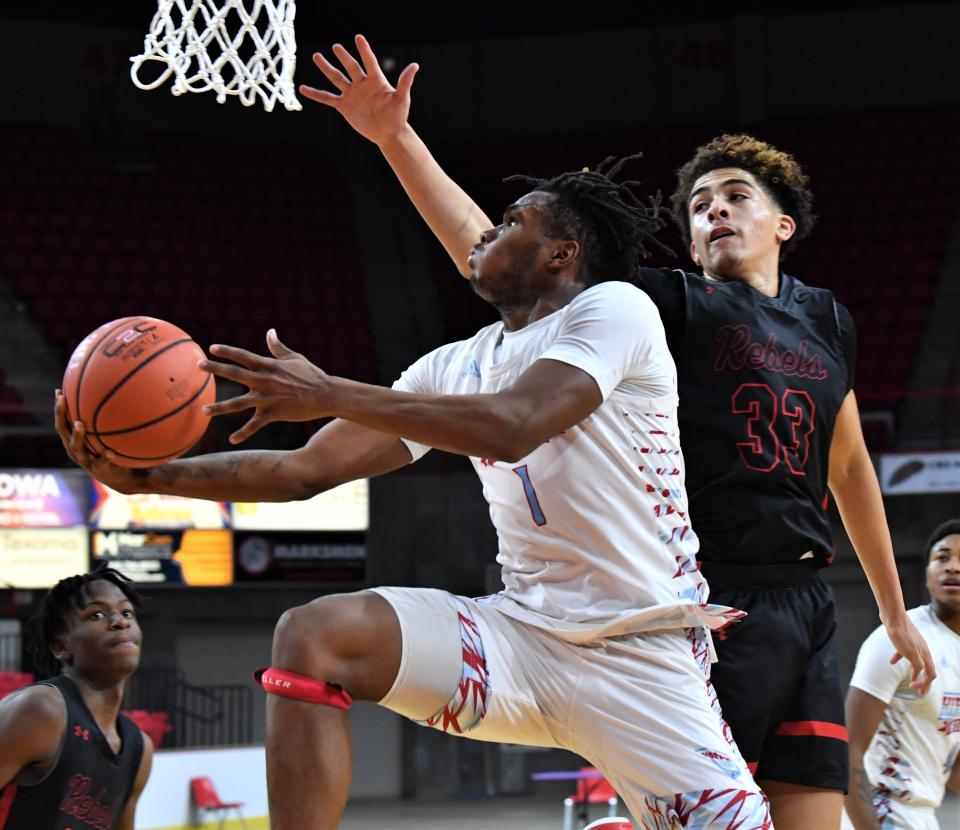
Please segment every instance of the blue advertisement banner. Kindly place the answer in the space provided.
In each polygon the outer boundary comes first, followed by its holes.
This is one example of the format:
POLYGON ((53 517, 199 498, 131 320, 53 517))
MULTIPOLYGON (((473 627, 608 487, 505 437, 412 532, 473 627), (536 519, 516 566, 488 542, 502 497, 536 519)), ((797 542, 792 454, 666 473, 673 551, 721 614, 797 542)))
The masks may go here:
POLYGON ((61 470, 18 468, 0 468, 0 528, 37 528, 72 527, 85 524, 87 519, 89 478, 82 470, 61 470))

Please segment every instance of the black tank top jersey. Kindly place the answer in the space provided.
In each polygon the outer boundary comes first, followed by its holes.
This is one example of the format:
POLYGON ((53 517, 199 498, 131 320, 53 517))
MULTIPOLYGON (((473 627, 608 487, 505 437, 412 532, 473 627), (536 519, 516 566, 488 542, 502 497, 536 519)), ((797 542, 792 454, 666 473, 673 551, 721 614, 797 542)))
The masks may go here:
POLYGON ((795 562, 809 552, 820 567, 831 562, 833 546, 826 510, 829 450, 837 413, 852 383, 857 345, 849 312, 827 290, 810 287, 787 275, 781 275, 780 295, 771 299, 742 282, 723 282, 676 270, 643 268, 638 282, 659 308, 678 371, 680 440, 685 461, 691 523, 701 541, 700 558, 705 562, 748 564, 795 562))
POLYGON ((0 830, 111 830, 117 827, 132 790, 143 752, 143 737, 138 727, 124 715, 118 716, 118 729, 122 743, 119 755, 114 754, 73 682, 61 675, 36 684, 53 686, 60 690, 66 704, 67 724, 60 756, 51 772, 40 782, 29 786, 12 783, 0 791, 0 830))

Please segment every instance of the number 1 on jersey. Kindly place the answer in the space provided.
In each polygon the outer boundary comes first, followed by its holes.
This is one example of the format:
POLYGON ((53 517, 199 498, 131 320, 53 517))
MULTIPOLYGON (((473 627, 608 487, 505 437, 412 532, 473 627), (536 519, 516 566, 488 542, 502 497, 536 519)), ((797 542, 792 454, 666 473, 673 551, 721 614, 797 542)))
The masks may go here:
POLYGON ((544 526, 547 522, 539 502, 536 491, 530 479, 527 466, 526 464, 513 468, 513 472, 518 475, 522 482, 524 491, 533 520, 537 526, 544 526))

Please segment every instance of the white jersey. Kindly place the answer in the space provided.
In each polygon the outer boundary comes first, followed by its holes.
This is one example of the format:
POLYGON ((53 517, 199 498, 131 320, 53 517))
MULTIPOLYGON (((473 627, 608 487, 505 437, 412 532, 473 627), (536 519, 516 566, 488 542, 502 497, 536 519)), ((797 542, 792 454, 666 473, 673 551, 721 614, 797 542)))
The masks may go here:
MULTIPOLYGON (((719 627, 740 614, 718 606, 706 606, 707 587, 696 566, 698 542, 689 522, 676 414, 677 403, 676 372, 656 306, 639 288, 622 282, 606 282, 586 289, 563 308, 515 332, 505 331, 502 322, 486 327, 470 339, 439 348, 414 363, 395 384, 395 388, 423 394, 491 394, 510 387, 537 359, 551 359, 575 366, 594 378, 604 401, 587 419, 554 437, 515 463, 472 457, 498 536, 504 590, 490 599, 507 615, 554 631, 574 643, 625 633, 695 626, 719 627)), ((430 448, 406 441, 415 460, 430 448)))
POLYGON ((865 773, 881 801, 888 798, 910 805, 937 808, 942 801, 946 782, 960 750, 960 636, 939 621, 930 604, 909 610, 908 614, 926 640, 937 669, 937 676, 927 693, 921 697, 909 687, 911 668, 905 658, 892 666, 889 661, 895 650, 882 626, 871 633, 860 649, 851 685, 888 704, 887 710, 864 758, 865 773))

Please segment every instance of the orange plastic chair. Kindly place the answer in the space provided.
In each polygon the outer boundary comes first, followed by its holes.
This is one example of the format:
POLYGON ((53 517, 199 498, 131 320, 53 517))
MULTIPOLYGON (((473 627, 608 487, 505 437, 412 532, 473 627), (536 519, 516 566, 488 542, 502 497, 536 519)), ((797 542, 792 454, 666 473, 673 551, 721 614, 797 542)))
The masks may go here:
POLYGON ((593 774, 597 777, 586 777, 578 780, 576 784, 576 790, 573 795, 564 799, 563 830, 573 830, 574 806, 580 807, 578 813, 581 821, 585 822, 588 817, 588 807, 592 804, 606 804, 608 808, 608 817, 615 817, 618 804, 618 795, 606 779, 599 776, 596 769, 590 766, 580 767, 580 773, 593 774))
POLYGON ((192 794, 195 805, 200 812, 203 821, 207 812, 215 812, 219 820, 218 829, 222 830, 230 810, 235 810, 242 826, 246 830, 247 826, 240 809, 245 802, 225 802, 221 800, 212 781, 208 776, 191 778, 190 785, 192 794))

